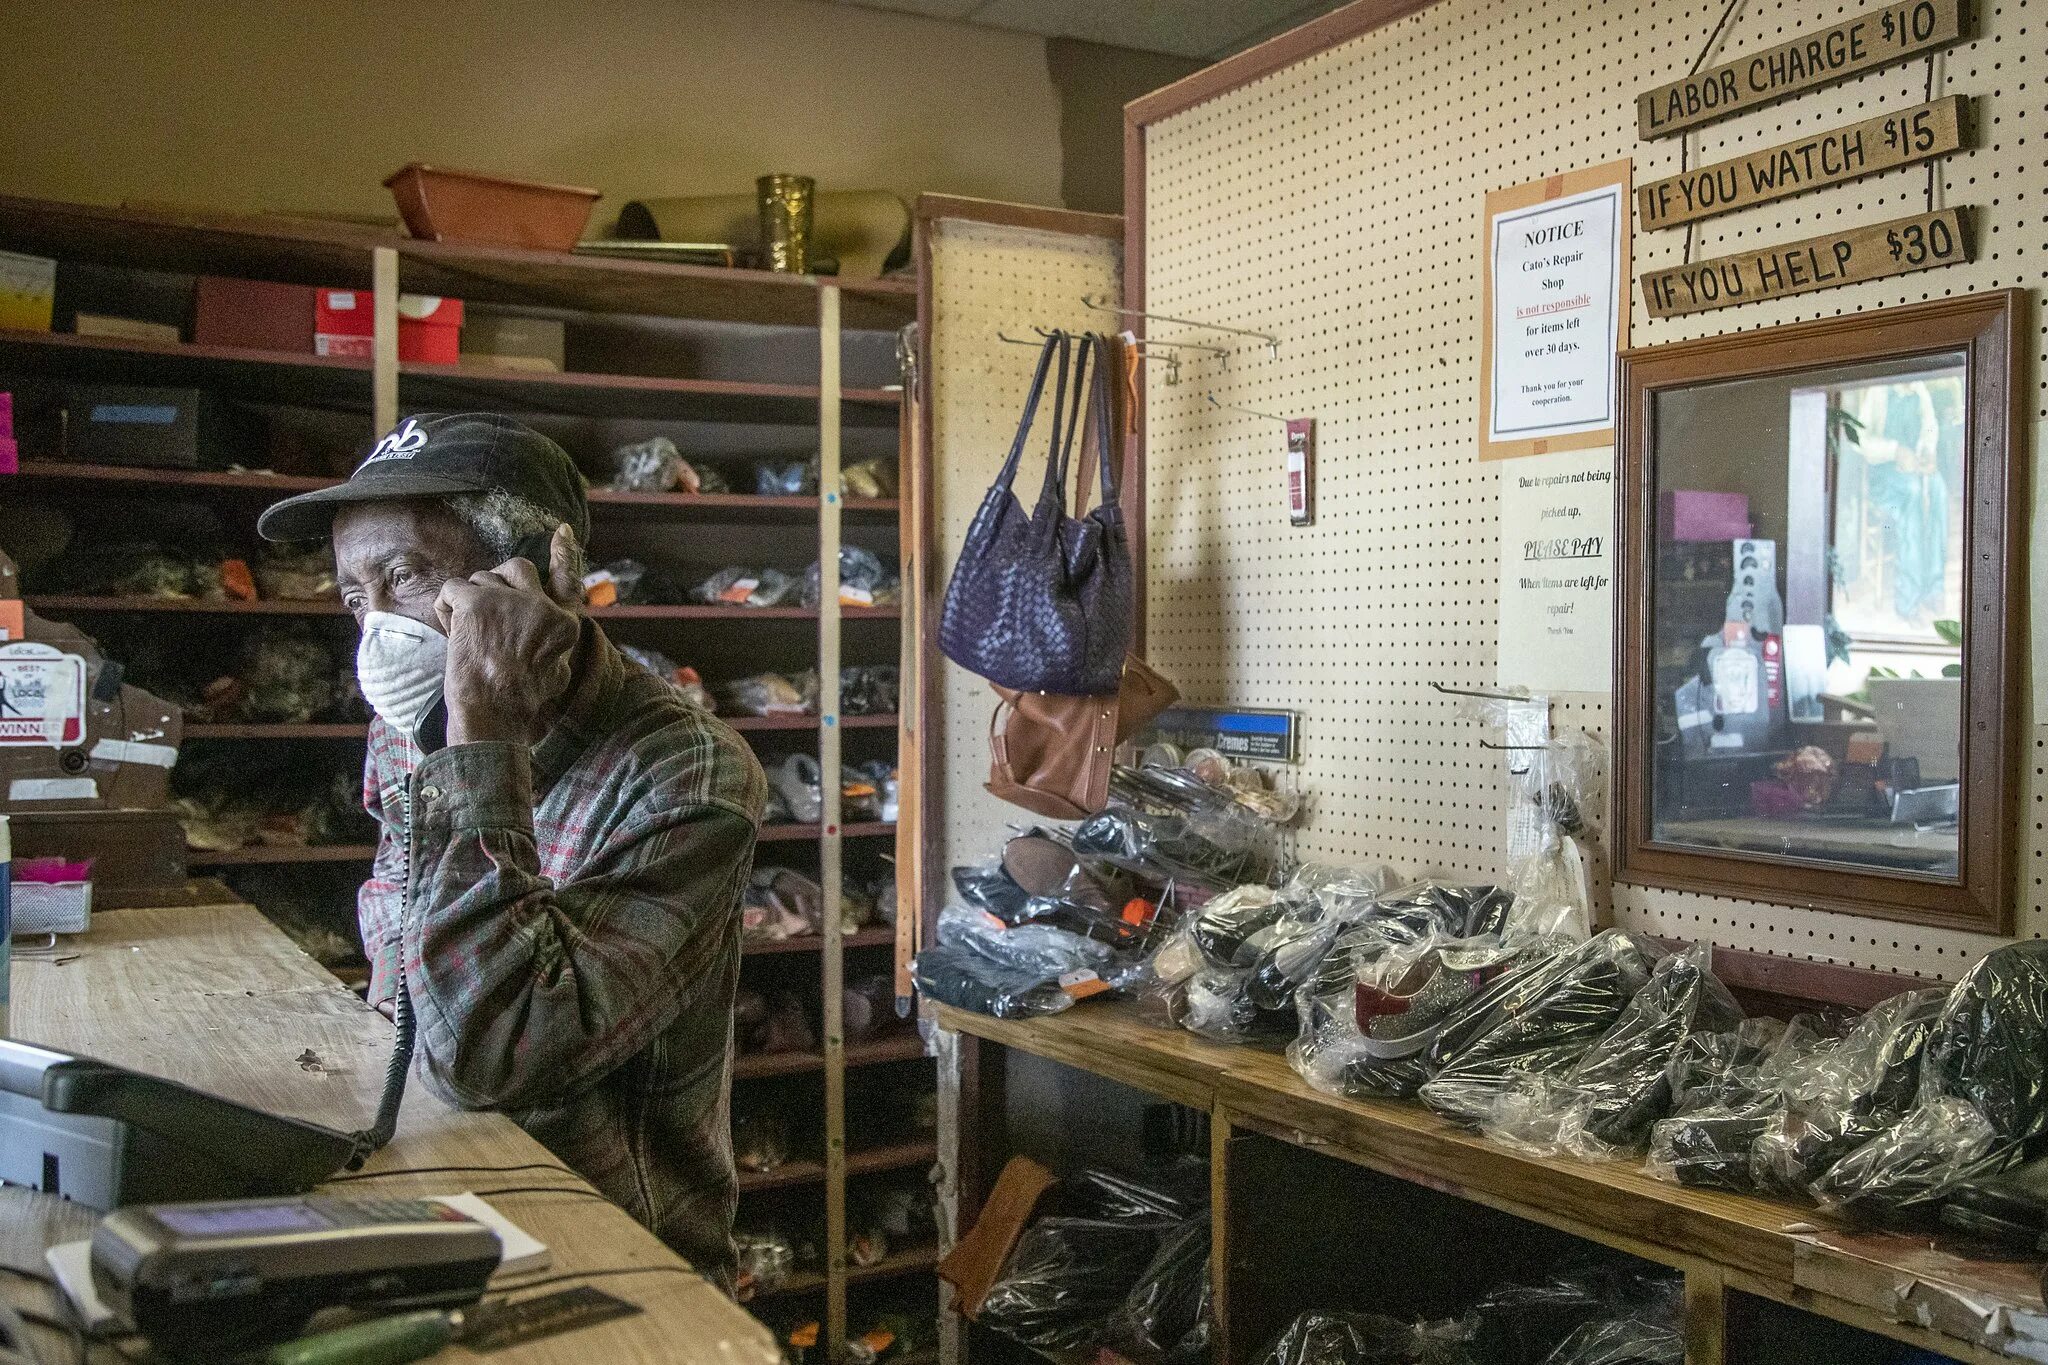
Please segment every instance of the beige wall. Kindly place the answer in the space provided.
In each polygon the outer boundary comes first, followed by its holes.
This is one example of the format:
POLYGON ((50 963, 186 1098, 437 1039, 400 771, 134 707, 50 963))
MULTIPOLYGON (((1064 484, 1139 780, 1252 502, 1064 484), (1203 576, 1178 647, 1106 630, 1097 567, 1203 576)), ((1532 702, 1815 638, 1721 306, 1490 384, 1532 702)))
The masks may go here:
POLYGON ((384 175, 413 159, 604 189, 596 223, 608 223, 618 204, 644 195, 748 192, 757 173, 781 169, 815 175, 823 188, 887 188, 908 197, 931 190, 1057 205, 1061 195, 1061 110, 1040 38, 805 0, 603 0, 365 0, 280 4, 256 0, 6 0, 0 69, 0 191, 95 202, 147 199, 225 207, 392 213, 384 175))
POLYGON ((1047 62, 1061 102, 1060 130, 1063 150, 1062 194, 1065 208, 1119 214, 1123 207, 1123 106, 1130 101, 1176 81, 1207 65, 1204 61, 1061 38, 1047 39, 1047 62))

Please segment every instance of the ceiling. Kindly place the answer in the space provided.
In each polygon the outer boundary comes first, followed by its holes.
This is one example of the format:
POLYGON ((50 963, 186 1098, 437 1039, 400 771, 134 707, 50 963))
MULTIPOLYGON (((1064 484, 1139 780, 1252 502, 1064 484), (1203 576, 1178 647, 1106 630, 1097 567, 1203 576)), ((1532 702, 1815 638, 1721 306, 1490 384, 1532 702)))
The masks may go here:
POLYGON ((1199 59, 1219 59, 1342 6, 1343 0, 834 0, 840 3, 1199 59))

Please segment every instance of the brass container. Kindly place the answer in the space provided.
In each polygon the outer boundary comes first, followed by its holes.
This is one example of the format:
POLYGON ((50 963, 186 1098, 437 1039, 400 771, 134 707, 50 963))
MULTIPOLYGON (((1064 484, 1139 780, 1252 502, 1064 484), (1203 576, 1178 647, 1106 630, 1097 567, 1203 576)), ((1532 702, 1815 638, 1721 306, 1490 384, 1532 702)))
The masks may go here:
POLYGON ((815 180, 811 177, 789 174, 770 174, 757 179, 757 201, 764 266, 770 270, 789 273, 808 273, 810 268, 815 180))

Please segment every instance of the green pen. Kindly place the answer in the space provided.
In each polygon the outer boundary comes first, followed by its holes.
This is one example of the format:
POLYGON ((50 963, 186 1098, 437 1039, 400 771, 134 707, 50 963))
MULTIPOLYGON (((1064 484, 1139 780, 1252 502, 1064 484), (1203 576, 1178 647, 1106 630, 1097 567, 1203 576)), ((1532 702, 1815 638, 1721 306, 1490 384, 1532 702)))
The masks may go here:
POLYGON ((403 1365, 430 1356, 456 1339, 465 1327, 463 1310, 425 1310, 398 1314, 305 1337, 276 1346, 266 1355, 266 1365, 403 1365))
POLYGON ((424 1358, 461 1339, 475 1349, 487 1351, 638 1313, 640 1307, 586 1285, 521 1299, 491 1301, 453 1310, 417 1310, 359 1323, 280 1344, 267 1353, 264 1365, 403 1365, 424 1358))

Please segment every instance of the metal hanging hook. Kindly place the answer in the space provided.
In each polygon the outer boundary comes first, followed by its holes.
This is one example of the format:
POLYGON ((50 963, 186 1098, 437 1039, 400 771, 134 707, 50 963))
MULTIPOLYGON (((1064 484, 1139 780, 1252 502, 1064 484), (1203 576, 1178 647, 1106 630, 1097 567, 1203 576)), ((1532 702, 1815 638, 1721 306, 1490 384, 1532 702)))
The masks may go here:
POLYGON ((1288 423, 1291 419, 1223 402, 1218 399, 1212 391, 1206 395, 1208 403, 1218 408, 1284 424, 1288 423))
POLYGON ((1146 348, 1157 348, 1164 351, 1177 352, 1183 350, 1200 351, 1218 356, 1220 366, 1226 369, 1230 353, 1227 348, 1196 343, 1176 342, 1160 342, 1147 339, 1132 339, 1127 343, 1141 355, 1147 354, 1146 348))
POLYGON ((1429 685, 1434 690, 1441 694, 1517 702, 1534 701, 1530 695, 1496 691, 1450 687, 1436 681, 1431 681, 1429 685))
POLYGON ((1083 306, 1093 311, 1108 312, 1122 316, 1139 318, 1254 338, 1265 342, 1270 355, 1277 356, 1278 338, 1272 334, 1246 329, 1129 309, 1092 295, 1084 295, 1081 301, 1083 306))

